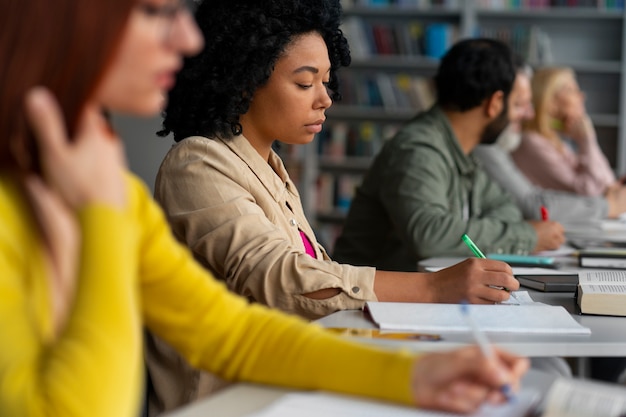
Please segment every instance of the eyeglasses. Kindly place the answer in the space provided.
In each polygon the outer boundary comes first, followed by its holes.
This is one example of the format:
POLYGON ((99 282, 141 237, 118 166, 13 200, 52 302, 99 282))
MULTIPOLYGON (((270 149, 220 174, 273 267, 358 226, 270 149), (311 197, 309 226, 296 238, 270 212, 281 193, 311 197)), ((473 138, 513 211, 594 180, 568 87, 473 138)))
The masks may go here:
POLYGON ((164 21, 161 23, 164 39, 168 36, 172 25, 175 19, 181 14, 187 12, 194 14, 200 0, 172 0, 159 5, 143 0, 138 2, 137 6, 140 11, 148 17, 158 19, 164 21))

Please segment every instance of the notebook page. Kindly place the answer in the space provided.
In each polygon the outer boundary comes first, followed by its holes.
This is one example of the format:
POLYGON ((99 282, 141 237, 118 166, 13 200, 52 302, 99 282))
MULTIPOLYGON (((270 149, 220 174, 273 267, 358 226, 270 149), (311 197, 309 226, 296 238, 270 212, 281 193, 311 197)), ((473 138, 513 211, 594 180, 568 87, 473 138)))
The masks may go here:
MULTIPOLYGON (((425 410, 421 410, 358 398, 319 392, 311 392, 309 393, 291 393, 282 397, 262 411, 251 414, 246 417, 386 417, 468 417, 465 415, 425 410)), ((471 416, 477 417, 522 417, 533 407, 539 397, 537 392, 530 390, 522 390, 518 395, 515 400, 503 405, 485 405, 476 413, 471 416)))
MULTIPOLYGON (((535 333, 552 334, 556 333, 591 334, 590 329, 582 326, 561 306, 528 304, 524 305, 475 305, 470 306, 473 318, 481 330, 486 332, 519 333, 535 333)), ((471 331, 463 314, 458 304, 372 302, 371 302, 365 303, 373 320, 381 329, 405 331, 428 332, 441 332, 452 331, 467 332, 471 331)))
MULTIPOLYGON (((545 268, 537 267, 512 267, 513 275, 570 275, 578 273, 572 270, 562 269, 545 268)), ((446 268, 444 267, 426 267, 424 271, 431 272, 436 272, 446 268)))

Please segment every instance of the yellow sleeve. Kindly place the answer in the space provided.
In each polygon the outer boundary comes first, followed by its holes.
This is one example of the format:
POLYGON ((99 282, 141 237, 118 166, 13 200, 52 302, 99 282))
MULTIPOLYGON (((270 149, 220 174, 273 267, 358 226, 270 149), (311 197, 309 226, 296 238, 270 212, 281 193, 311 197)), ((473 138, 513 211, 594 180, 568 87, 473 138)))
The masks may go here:
POLYGON ((0 233, 0 328, 2 343, 0 350, 0 415, 16 417, 27 416, 131 416, 137 414, 141 374, 141 325, 138 312, 133 243, 137 240, 127 238, 130 225, 126 214, 104 207, 89 207, 79 214, 83 243, 83 250, 75 300, 67 323, 62 332, 55 341, 46 333, 46 321, 49 322, 48 283, 41 261, 37 267, 40 243, 23 212, 9 213, 13 203, 19 200, 17 193, 7 196, 0 182, 0 228, 13 227, 14 234, 0 233), (21 227, 16 228, 4 214, 21 221, 21 227))
POLYGON ((243 380, 310 389, 323 389, 408 403, 412 403, 410 389, 410 370, 416 358, 408 353, 381 350, 342 339, 302 320, 259 305, 250 305, 243 299, 231 293, 193 260, 188 251, 174 240, 159 208, 146 194, 138 205, 138 213, 144 223, 141 247, 142 303, 146 322, 150 329, 180 351, 192 364, 231 380, 243 380))

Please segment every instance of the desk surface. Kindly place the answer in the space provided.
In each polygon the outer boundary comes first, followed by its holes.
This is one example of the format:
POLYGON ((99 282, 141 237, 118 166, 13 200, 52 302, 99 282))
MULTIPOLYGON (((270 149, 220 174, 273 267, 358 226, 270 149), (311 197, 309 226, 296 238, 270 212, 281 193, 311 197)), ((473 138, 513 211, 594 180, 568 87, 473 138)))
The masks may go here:
MULTIPOLYGON (((237 384, 221 391, 207 398, 184 407, 166 416, 171 417, 205 417, 209 416, 230 417, 243 417, 260 410, 291 391, 286 389, 260 385, 246 384, 237 384)), ((549 388, 555 379, 554 375, 531 369, 524 377, 522 386, 534 388, 540 392, 547 392, 549 388)))
MULTIPOLYGON (((591 329, 591 335, 570 335, 556 334, 552 335, 497 333, 489 333, 488 337, 495 344, 508 350, 524 356, 539 357, 550 357, 554 356, 569 357, 581 357, 598 356, 613 357, 624 356, 626 352, 626 318, 590 316, 582 316, 574 315, 574 318, 584 326, 591 329)), ((432 351, 452 348, 475 343, 471 334, 458 332, 441 332, 442 340, 438 341, 428 341, 398 340, 359 338, 359 340, 379 345, 390 346, 397 346, 401 345, 416 351, 432 351)), ((316 322, 325 327, 356 328, 377 328, 372 322, 365 318, 362 310, 346 310, 331 314, 316 322)), ((539 301, 533 294, 534 300, 539 301)))
MULTIPOLYGON (((542 292, 521 287, 523 291, 527 289, 533 300, 547 304, 563 306, 580 324, 591 329, 591 335, 569 335, 563 334, 545 335, 533 334, 489 333, 490 340, 499 346, 523 356, 542 357, 560 356, 565 357, 586 357, 593 356, 616 357, 626 355, 626 317, 579 315, 573 293, 542 292)), ((475 342, 470 333, 448 332, 441 334, 443 341, 425 341, 374 339, 358 338, 361 340, 380 345, 393 346, 402 345, 416 351, 428 351, 454 348, 475 342)), ((316 321, 324 327, 355 328, 376 328, 373 322, 367 319, 361 310, 346 310, 337 312, 316 321)), ((423 261, 419 266, 450 266, 461 258, 441 258, 423 261)))

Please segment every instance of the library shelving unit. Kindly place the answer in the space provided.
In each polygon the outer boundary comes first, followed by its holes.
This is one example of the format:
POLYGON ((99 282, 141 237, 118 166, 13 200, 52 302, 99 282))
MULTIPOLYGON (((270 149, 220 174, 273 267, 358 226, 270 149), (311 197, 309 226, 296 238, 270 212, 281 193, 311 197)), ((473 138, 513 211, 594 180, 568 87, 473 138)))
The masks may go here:
POLYGON ((617 0, 464 0, 347 0, 343 2, 344 16, 343 30, 350 43, 353 58, 350 67, 340 69, 341 89, 344 99, 329 109, 324 130, 313 143, 287 158, 287 165, 298 168, 297 180, 307 217, 311 220, 321 240, 330 250, 339 231, 354 191, 377 151, 398 126, 432 103, 434 97, 431 79, 436 70, 440 56, 457 39, 480 36, 498 38, 508 43, 533 66, 560 65, 573 67, 581 88, 585 92, 587 107, 597 132, 600 145, 618 175, 626 173, 626 133, 624 111, 626 103, 626 33, 623 3, 617 0))

